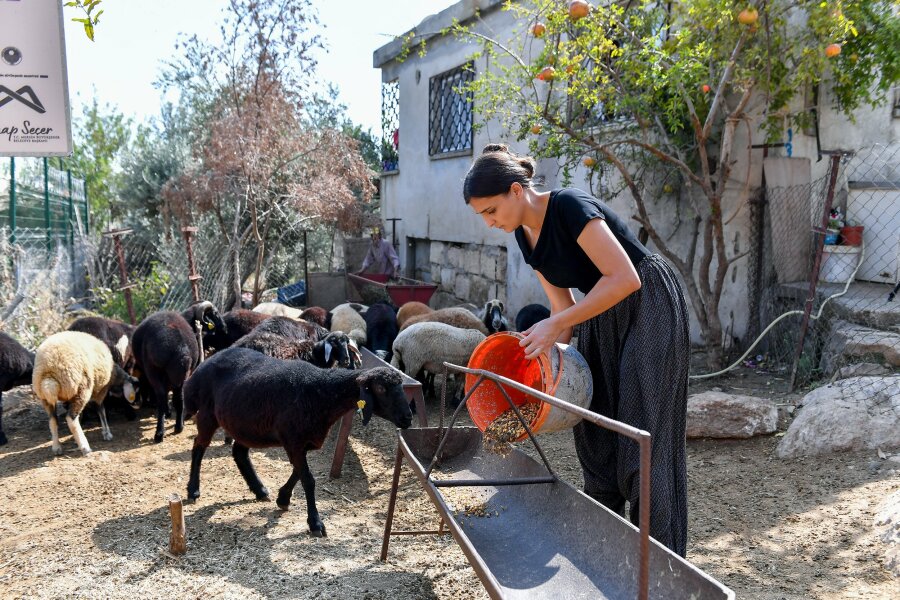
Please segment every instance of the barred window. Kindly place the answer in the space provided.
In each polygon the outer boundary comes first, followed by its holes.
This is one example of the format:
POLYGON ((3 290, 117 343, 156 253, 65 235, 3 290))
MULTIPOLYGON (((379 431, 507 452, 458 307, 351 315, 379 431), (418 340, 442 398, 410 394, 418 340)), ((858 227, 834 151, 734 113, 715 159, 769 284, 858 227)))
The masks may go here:
POLYGON ((429 152, 431 156, 447 153, 471 150, 473 142, 473 100, 471 92, 459 89, 474 80, 474 68, 471 62, 460 66, 430 78, 429 89, 430 124, 429 131, 429 152))
POLYGON ((382 84, 382 136, 381 149, 382 171, 387 172, 399 170, 399 81, 395 80, 382 84))

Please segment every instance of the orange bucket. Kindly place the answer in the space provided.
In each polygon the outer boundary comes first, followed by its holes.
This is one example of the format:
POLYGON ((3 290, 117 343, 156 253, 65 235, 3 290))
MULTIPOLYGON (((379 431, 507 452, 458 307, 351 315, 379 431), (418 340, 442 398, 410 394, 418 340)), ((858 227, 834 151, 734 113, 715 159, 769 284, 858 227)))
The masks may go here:
MULTIPOLYGON (((554 396, 583 408, 588 408, 591 402, 593 381, 586 360, 571 346, 557 343, 549 356, 544 354, 533 360, 526 359, 524 349, 518 345, 525 335, 515 332, 501 332, 489 336, 475 348, 467 366, 471 369, 481 369, 507 378, 549 395, 554 396)), ((509 404, 496 383, 485 380, 472 393, 466 404, 473 423, 483 432, 501 414, 509 409, 509 404)), ((503 387, 516 407, 531 402, 541 404, 537 414, 529 425, 534 433, 547 433, 573 427, 581 419, 574 414, 549 404, 518 390, 503 387)), ((465 393, 469 393, 477 380, 478 375, 466 374, 465 393)), ((520 441, 528 437, 525 433, 514 441, 520 441)))

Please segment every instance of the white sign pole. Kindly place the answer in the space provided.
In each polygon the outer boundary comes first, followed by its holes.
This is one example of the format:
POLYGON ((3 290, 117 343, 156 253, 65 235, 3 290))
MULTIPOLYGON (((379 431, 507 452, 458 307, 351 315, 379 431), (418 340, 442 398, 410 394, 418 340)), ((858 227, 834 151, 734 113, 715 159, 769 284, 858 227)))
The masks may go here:
POLYGON ((70 156, 73 150, 67 77, 62 4, 61 0, 0 0, 0 156, 70 156))

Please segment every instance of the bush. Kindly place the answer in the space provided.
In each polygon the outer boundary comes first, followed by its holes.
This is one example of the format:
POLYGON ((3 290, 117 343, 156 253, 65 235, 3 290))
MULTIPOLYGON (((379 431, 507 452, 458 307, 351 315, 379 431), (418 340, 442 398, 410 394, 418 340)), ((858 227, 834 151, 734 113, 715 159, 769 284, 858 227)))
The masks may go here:
MULTIPOLYGON (((170 289, 170 274, 166 272, 160 263, 153 261, 151 265, 150 273, 145 277, 139 277, 135 274, 131 275, 132 284, 131 293, 136 322, 140 322, 144 317, 160 308, 163 299, 170 289)), ((91 291, 95 299, 96 311, 106 317, 119 319, 126 322, 130 320, 124 292, 117 289, 106 287, 94 287, 91 291)))

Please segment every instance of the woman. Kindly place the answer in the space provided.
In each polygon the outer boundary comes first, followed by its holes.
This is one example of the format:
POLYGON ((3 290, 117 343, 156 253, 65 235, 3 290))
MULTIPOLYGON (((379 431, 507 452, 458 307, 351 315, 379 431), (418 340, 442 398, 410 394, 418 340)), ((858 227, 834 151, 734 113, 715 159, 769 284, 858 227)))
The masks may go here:
MULTIPOLYGON (((551 316, 528 329, 521 343, 529 360, 549 351, 556 342, 568 343, 574 332, 578 349, 590 366, 595 386, 590 410, 652 433, 652 446, 650 535, 683 557, 686 552, 687 523, 685 441, 687 386, 690 348, 687 310, 681 287, 670 265, 644 247, 616 214, 592 196, 575 188, 540 192, 532 187, 535 160, 510 153, 506 145, 490 144, 474 162, 464 182, 464 200, 490 226, 514 233, 525 260, 534 270, 551 304, 551 316), (586 296, 576 303, 570 288, 578 288, 586 296)), ((639 523, 639 445, 634 441, 584 421, 574 428, 575 444, 584 475, 586 493, 621 515, 628 500, 631 522, 639 523)))

